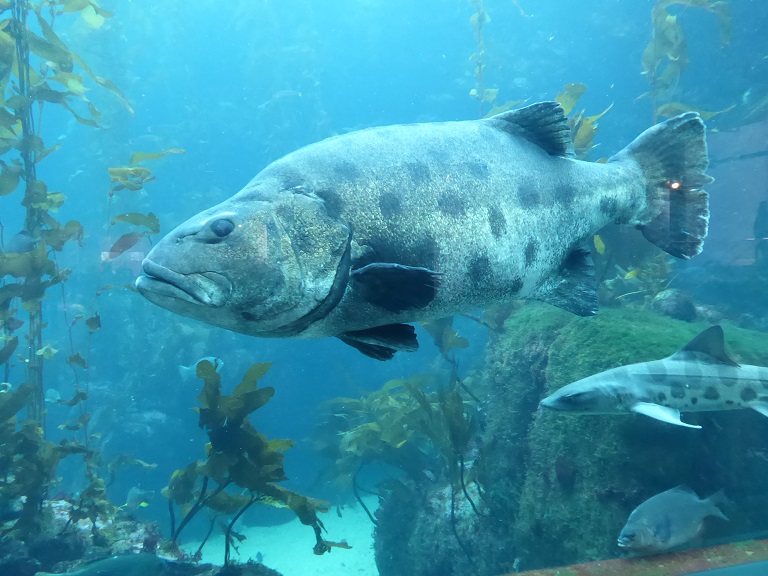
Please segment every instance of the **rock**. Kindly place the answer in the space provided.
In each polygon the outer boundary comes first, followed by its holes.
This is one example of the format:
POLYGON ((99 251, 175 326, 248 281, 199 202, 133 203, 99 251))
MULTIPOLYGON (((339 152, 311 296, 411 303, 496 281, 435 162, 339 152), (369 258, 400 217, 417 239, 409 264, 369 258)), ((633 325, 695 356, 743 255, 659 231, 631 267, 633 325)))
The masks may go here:
POLYGON ((690 298, 682 291, 675 289, 666 289, 657 294, 653 299, 651 304, 653 309, 663 314, 679 320, 690 322, 696 320, 697 316, 696 308, 690 298))

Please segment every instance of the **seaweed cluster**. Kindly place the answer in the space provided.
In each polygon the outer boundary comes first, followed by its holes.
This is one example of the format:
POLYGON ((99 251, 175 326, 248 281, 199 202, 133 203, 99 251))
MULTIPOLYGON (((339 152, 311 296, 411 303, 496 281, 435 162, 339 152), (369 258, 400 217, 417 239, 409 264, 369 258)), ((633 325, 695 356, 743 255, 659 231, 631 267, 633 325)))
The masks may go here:
MULTIPOLYGON (((270 387, 258 387, 259 380, 269 371, 270 363, 257 363, 250 367, 231 395, 222 394, 220 376, 211 362, 204 360, 197 364, 197 375, 205 382, 199 397, 199 426, 207 431, 209 440, 206 459, 193 462, 186 467, 175 471, 163 493, 169 500, 172 540, 176 542, 184 528, 201 509, 207 508, 213 512, 210 534, 218 515, 232 516, 225 530, 225 564, 230 564, 230 548, 236 548, 237 535, 233 531, 234 522, 254 503, 290 508, 303 524, 312 527, 316 537, 315 554, 321 555, 336 547, 347 548, 348 544, 329 541, 322 538, 323 525, 316 513, 328 511, 328 503, 301 495, 276 484, 287 479, 283 466, 284 452, 294 444, 288 439, 268 439, 255 429, 248 418, 250 414, 262 407, 273 397, 274 389, 270 387), (174 503, 186 513, 177 527, 175 522, 174 503), (239 493, 227 492, 228 487, 238 487, 239 493), (217 485, 209 491, 210 480, 217 485)), ((205 539, 194 556, 200 558, 205 539)))

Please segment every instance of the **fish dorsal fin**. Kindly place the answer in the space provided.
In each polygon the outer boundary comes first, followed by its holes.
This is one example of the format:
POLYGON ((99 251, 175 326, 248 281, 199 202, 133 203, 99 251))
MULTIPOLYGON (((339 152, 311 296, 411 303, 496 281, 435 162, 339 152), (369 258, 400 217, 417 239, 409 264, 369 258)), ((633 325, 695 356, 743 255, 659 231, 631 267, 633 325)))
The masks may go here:
POLYGON ((538 103, 519 109, 501 113, 487 120, 501 130, 510 134, 522 137, 545 150, 551 156, 574 157, 574 150, 572 132, 563 109, 559 103, 553 101, 538 103))
POLYGON ((673 358, 684 359, 692 355, 696 356, 699 361, 706 361, 712 363, 718 363, 738 367, 740 365, 730 358, 725 351, 723 330, 720 325, 715 325, 702 332, 687 344, 679 351, 672 356, 673 358))

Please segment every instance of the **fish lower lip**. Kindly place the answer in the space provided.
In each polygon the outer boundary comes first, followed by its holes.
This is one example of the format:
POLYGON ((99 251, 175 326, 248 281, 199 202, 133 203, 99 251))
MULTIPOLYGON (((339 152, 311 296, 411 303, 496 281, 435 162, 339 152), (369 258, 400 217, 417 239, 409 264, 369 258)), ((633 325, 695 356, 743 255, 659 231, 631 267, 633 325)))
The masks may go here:
POLYGON ((225 304, 229 297, 232 287, 230 281, 224 276, 215 272, 205 272, 189 274, 181 274, 166 267, 145 259, 142 264, 143 274, 136 279, 136 287, 142 295, 151 299, 155 297, 176 299, 200 305, 219 307, 225 304))

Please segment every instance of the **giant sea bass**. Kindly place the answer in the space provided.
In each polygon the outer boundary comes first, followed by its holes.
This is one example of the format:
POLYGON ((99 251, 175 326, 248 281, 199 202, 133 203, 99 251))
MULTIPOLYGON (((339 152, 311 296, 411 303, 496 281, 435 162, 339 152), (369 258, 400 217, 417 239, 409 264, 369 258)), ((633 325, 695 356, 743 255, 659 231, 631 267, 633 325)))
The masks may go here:
POLYGON ((574 160, 571 131, 559 103, 543 102, 482 120, 386 126, 356 131, 306 146, 270 164, 235 196, 194 216, 173 230, 148 253, 135 286, 147 299, 173 312, 241 333, 262 337, 337 337, 368 356, 385 361, 399 350, 412 351, 419 347, 411 323, 440 318, 522 298, 537 298, 581 315, 595 314, 597 307, 593 268, 588 241, 598 229, 613 221, 638 227, 647 239, 674 256, 688 259, 701 251, 708 224, 708 196, 701 188, 712 180, 705 173, 708 162, 704 124, 697 113, 685 113, 650 128, 604 164, 574 160))

